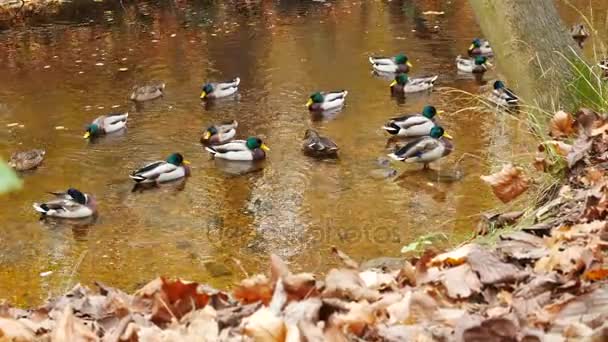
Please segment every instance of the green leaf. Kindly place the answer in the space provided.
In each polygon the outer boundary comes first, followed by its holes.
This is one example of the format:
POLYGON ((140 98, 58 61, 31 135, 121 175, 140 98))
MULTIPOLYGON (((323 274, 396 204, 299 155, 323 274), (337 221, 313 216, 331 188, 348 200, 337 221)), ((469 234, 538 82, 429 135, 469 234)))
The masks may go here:
POLYGON ((20 189, 22 185, 22 182, 11 168, 7 165, 5 161, 0 160, 0 195, 7 193, 11 191, 20 189))

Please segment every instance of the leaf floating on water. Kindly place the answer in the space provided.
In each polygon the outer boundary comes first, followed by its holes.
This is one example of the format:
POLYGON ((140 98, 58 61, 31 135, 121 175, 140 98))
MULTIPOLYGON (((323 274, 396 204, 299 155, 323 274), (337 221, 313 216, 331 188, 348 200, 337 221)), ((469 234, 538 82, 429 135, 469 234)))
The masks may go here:
POLYGON ((42 68, 47 69, 48 69, 52 66, 49 65, 46 65, 42 68))
POLYGON ((503 203, 507 203, 520 195, 528 189, 529 185, 528 179, 524 173, 522 168, 516 167, 511 164, 507 164, 503 166, 502 170, 491 175, 480 177, 482 180, 491 186, 494 193, 503 203))
POLYGON ((120 70, 118 71, 125 72, 129 70, 127 67, 122 67, 118 69, 120 70))
POLYGON ((564 137, 570 136, 574 131, 574 120, 571 114, 567 113, 563 111, 557 111, 554 115, 550 122, 550 132, 551 136, 555 138, 564 137))
POLYGON ((426 11, 421 14, 425 15, 443 15, 446 13, 443 11, 426 11))
POLYGON ((104 66, 104 63, 103 62, 99 62, 94 65, 98 66, 104 66))
POLYGON ((17 122, 13 122, 15 123, 10 123, 5 126, 7 127, 14 127, 19 125, 19 123, 17 122))
POLYGON ((55 129, 58 130, 64 130, 67 129, 63 126, 56 126, 55 129))

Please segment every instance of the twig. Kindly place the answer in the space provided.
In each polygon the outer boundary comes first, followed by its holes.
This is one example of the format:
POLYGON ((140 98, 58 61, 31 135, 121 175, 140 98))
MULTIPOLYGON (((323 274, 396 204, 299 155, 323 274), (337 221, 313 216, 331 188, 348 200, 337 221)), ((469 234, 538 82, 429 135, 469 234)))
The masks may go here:
POLYGON ((69 289, 74 276, 81 264, 85 257, 88 252, 88 250, 85 250, 80 256, 78 261, 75 265, 71 272, 70 276, 67 281, 67 285, 63 292, 67 292, 69 289))
POLYGON ((243 266, 241 262, 241 261, 234 257, 232 257, 232 259, 239 268, 244 274, 247 277, 245 278, 249 278, 249 274, 248 273, 243 266))

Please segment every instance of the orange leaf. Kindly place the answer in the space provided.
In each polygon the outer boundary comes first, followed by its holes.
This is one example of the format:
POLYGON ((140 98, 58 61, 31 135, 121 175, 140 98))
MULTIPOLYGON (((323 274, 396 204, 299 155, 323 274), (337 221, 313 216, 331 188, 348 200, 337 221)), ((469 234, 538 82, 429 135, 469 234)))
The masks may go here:
POLYGON ((584 277, 586 279, 592 281, 598 281, 603 280, 608 278, 608 269, 602 268, 598 269, 596 269, 585 272, 584 277))
POLYGON ((515 167, 511 164, 506 164, 501 171, 487 176, 481 176, 481 179, 492 187, 494 194, 504 203, 509 202, 527 190, 529 186, 529 182, 522 169, 518 167, 515 167))
POLYGON ((556 138, 561 137, 565 137, 571 135, 574 131, 574 122, 575 122, 573 118, 570 114, 563 111, 557 111, 554 115, 550 122, 550 130, 551 136, 556 138))

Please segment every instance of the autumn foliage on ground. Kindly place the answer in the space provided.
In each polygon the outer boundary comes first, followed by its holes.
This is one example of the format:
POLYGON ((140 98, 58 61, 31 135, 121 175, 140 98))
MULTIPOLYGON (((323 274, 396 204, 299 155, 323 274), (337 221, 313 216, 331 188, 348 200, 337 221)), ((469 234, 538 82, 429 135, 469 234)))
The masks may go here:
MULTIPOLYGON (((552 198, 546 199, 534 212, 536 223, 522 230, 503 234, 492 248, 470 243, 444 253, 427 250, 420 257, 407 260, 397 269, 361 269, 358 263, 339 250, 333 249, 334 256, 342 261, 343 267, 331 270, 323 276, 306 273, 293 274, 285 262, 275 255, 270 256, 268 275, 255 275, 243 280, 230 292, 219 291, 197 283, 157 278, 132 295, 101 284, 93 291, 78 285, 66 294, 39 308, 27 310, 14 308, 7 304, 0 306, 0 341, 259 341, 263 342, 304 341, 586 341, 608 341, 608 267, 606 256, 608 245, 608 175, 608 126, 600 116, 584 109, 576 115, 558 112, 551 123, 551 134, 556 140, 543 143, 535 162, 539 170, 549 170, 555 161, 543 156, 547 147, 558 148, 567 168, 567 180, 552 198)), ((529 181, 522 168, 507 165, 499 173, 485 177, 497 196, 504 202, 510 201, 528 188, 529 181)))

